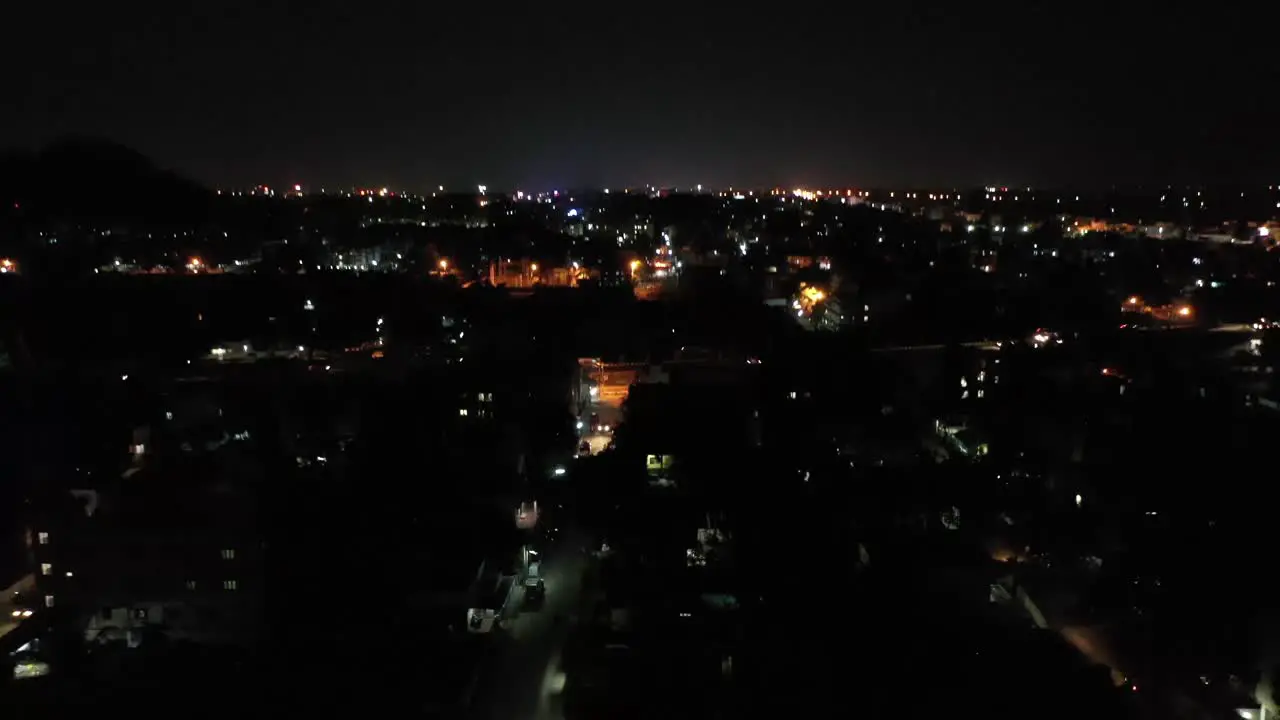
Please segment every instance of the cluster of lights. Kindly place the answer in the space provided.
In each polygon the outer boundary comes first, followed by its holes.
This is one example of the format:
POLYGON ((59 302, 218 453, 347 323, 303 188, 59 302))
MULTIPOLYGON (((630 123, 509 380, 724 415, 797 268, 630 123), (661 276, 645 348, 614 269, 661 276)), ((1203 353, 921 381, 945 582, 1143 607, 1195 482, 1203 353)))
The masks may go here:
POLYGON ((797 298, 792 301, 792 308, 796 311, 797 317, 802 317, 807 313, 812 313, 816 307, 818 305, 826 300, 828 296, 826 292, 819 288, 802 283, 800 291, 797 298))
POLYGON ((1145 304, 1140 297, 1135 295, 1128 297, 1122 307, 1123 311, 1152 314, 1162 318, 1166 314, 1185 319, 1191 318, 1194 314, 1194 310, 1191 305, 1184 304, 1173 307, 1168 306, 1154 307, 1145 304))

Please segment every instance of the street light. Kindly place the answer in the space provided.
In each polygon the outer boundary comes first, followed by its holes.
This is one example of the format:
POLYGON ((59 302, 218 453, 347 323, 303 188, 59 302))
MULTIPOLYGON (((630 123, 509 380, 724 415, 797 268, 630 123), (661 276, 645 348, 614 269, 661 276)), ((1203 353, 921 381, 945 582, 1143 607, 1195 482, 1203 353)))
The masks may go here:
POLYGON ((445 259, 439 259, 438 266, 441 271, 444 271, 448 269, 449 265, 448 261, 445 259))

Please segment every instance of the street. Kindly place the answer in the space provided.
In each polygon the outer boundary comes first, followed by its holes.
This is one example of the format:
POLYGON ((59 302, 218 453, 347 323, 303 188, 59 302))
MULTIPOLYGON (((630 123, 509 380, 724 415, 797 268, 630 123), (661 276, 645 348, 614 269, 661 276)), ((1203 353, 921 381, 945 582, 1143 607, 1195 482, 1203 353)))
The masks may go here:
MULTIPOLYGON (((560 717, 556 698, 563 683, 561 655, 571 627, 581 614, 583 581, 591 560, 581 551, 586 539, 570 531, 554 548, 548 550, 542 566, 546 585, 545 601, 540 608, 524 608, 512 613, 497 636, 489 656, 482 664, 468 717, 487 720, 552 720, 560 717)), ((512 601, 523 607, 523 587, 512 601)))
POLYGON ((612 441, 612 432, 595 432, 591 425, 592 415, 598 416, 600 424, 616 428, 623 418, 622 405, 628 395, 631 384, 636 380, 638 369, 633 365, 619 365, 601 364, 590 367, 589 376, 597 389, 579 419, 583 424, 581 439, 589 443, 591 456, 605 451, 612 441))

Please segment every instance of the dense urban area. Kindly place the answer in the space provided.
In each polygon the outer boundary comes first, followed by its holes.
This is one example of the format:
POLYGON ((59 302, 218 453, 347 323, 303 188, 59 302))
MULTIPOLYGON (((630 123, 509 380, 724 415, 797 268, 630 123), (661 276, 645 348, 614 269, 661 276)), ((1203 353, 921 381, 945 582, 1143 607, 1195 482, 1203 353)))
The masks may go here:
POLYGON ((0 414, 6 444, 0 502, 0 702, 20 718, 167 710, 201 718, 286 712, 484 719, 749 717, 1274 718, 1280 677, 1280 616, 1269 581, 1278 493, 1266 479, 1269 438, 1279 437, 1280 185, 1095 188, 715 188, 324 188, 307 185, 204 188, 110 142, 80 138, 0 157, 0 414))

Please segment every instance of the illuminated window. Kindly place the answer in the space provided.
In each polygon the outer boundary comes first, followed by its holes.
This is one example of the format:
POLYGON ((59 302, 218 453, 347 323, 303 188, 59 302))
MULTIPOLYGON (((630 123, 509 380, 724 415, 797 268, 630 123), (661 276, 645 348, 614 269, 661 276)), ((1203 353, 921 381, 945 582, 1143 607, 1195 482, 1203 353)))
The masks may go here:
POLYGON ((237 590, 238 585, 236 580, 223 580, 223 586, 224 590, 232 591, 237 590))
POLYGON ((221 555, 222 559, 227 560, 233 560, 235 557, 235 549, 221 549, 221 555))
POLYGON ((38 543, 41 545, 45 545, 49 544, 49 533, 43 531, 38 533, 38 543))
POLYGON ((52 574, 52 565, 49 563, 41 563, 41 574, 47 576, 52 574))
POLYGON ((459 411, 459 416, 465 417, 468 416, 468 409, 464 408, 460 408, 459 411))
POLYGON ((54 595, 50 594, 45 596, 45 606, 48 608, 52 608, 54 605, 54 595))
POLYGON ((185 584, 187 590, 194 591, 197 586, 196 580, 187 580, 185 584))

